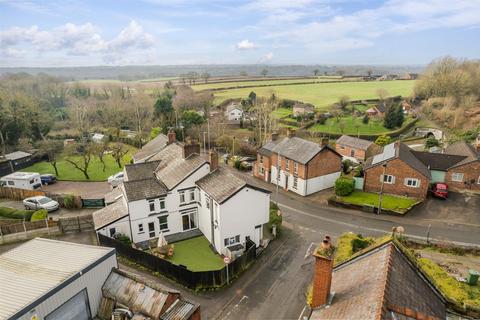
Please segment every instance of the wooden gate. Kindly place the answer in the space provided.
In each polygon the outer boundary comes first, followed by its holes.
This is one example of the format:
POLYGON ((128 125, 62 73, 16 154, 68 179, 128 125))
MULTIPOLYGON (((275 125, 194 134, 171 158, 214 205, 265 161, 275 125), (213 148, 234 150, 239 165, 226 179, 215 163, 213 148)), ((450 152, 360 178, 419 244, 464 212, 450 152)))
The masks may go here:
POLYGON ((60 230, 64 233, 71 233, 78 232, 93 231, 94 229, 93 217, 90 215, 84 215, 86 216, 68 217, 63 217, 59 219, 59 226, 60 230))

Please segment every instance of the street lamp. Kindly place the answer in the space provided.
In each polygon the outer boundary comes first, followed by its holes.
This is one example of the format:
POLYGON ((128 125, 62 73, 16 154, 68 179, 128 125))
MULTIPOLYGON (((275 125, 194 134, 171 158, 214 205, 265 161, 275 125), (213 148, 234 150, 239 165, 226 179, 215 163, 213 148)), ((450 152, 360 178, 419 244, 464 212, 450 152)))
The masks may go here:
POLYGON ((383 168, 383 172, 381 182, 381 189, 379 195, 379 200, 377 214, 379 214, 381 213, 382 199, 384 187, 385 178, 387 163, 386 161, 382 164, 383 168))
POLYGON ((279 182, 281 175, 280 177, 281 159, 281 155, 279 151, 278 156, 277 162, 276 183, 276 193, 275 200, 278 207, 278 202, 279 186, 279 182))

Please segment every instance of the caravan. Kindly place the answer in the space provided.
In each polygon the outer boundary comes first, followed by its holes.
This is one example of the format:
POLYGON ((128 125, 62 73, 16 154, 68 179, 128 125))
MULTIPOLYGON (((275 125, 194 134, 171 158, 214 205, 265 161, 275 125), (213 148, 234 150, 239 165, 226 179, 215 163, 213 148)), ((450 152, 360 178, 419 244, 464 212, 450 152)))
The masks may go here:
POLYGON ((0 178, 0 186, 4 187, 17 188, 29 190, 34 190, 42 187, 40 173, 22 172, 15 172, 0 178))

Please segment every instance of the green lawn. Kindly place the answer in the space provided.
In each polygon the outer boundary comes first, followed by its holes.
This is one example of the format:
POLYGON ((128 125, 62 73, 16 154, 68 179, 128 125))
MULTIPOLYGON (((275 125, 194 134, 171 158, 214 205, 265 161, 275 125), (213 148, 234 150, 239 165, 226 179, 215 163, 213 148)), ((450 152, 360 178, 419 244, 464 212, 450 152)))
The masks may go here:
POLYGON ((170 261, 175 264, 187 266, 188 269, 192 271, 206 271, 222 269, 225 265, 222 258, 217 254, 216 254, 209 248, 210 242, 203 236, 202 236, 174 243, 174 254, 170 261))
POLYGON ((385 88, 390 96, 397 96, 395 95, 407 96, 411 95, 414 87, 415 81, 382 81, 360 82, 351 81, 331 83, 322 81, 314 84, 307 84, 246 88, 233 89, 222 91, 214 91, 215 101, 219 103, 229 98, 246 98, 252 90, 259 96, 269 97, 274 92, 279 98, 296 100, 315 105, 319 109, 326 110, 332 104, 338 101, 340 96, 347 95, 351 100, 364 99, 371 99, 378 98, 377 91, 380 88, 385 88))
POLYGON ((274 110, 272 114, 276 117, 279 118, 284 118, 289 116, 293 114, 293 112, 292 108, 279 108, 275 110, 274 110))
MULTIPOLYGON (((418 202, 418 200, 404 197, 400 197, 388 195, 382 195, 382 209, 396 211, 394 212, 404 213, 409 208, 418 202)), ((375 193, 369 193, 361 191, 354 191, 351 195, 343 197, 337 196, 337 199, 344 202, 359 205, 371 205, 377 207, 379 200, 379 195, 375 193)))
MULTIPOLYGON (((129 153, 123 157, 122 164, 122 168, 119 168, 113 157, 107 154, 104 158, 106 165, 106 169, 103 173, 103 165, 97 157, 93 157, 89 165, 88 172, 91 180, 87 180, 81 171, 77 169, 71 164, 62 159, 58 161, 57 166, 59 173, 57 177, 59 180, 76 181, 105 181, 111 175, 123 170, 123 165, 131 162, 131 154, 129 153)), ((53 167, 50 163, 44 161, 37 163, 20 171, 33 172, 37 172, 41 174, 47 174, 45 173, 55 174, 55 171, 53 167)))
MULTIPOLYGON (((383 119, 370 119, 368 124, 364 124, 361 117, 345 116, 347 117, 341 117, 338 123, 336 118, 331 118, 326 121, 325 124, 315 124, 308 130, 316 132, 325 132, 335 134, 345 134, 349 135, 366 134, 380 134, 384 133, 387 134, 391 131, 383 126, 383 119), (342 130, 342 125, 343 127, 343 133, 342 130)), ((405 126, 414 119, 408 119, 404 123, 405 126)))
POLYGON ((199 82, 191 87, 195 90, 200 90, 213 89, 224 88, 237 87, 254 86, 258 85, 260 86, 290 84, 295 83, 316 82, 320 83, 322 82, 341 81, 341 79, 333 78, 305 78, 301 79, 289 79, 267 80, 263 80, 237 81, 229 81, 214 83, 208 83, 206 84, 199 82))

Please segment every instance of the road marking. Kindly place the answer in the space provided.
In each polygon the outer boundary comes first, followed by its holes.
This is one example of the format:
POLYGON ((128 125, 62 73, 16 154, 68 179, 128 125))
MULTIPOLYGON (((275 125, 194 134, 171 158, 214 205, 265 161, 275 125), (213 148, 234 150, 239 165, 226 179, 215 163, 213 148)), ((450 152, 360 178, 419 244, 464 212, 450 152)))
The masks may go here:
MULTIPOLYGON (((324 217, 312 214, 283 204, 279 203, 279 206, 296 212, 300 214, 304 215, 320 220, 322 220, 336 224, 347 226, 351 228, 355 228, 372 231, 380 233, 388 233, 392 230, 387 230, 361 226, 324 217)), ((434 238, 430 238, 431 241, 443 242, 447 242, 455 245, 469 247, 478 247, 480 244, 456 241, 434 238)), ((426 236, 419 236, 411 234, 406 234, 404 235, 414 239, 426 240, 426 236)), ((393 221, 389 223, 394 223, 393 221)))
POLYGON ((302 317, 304 312, 305 312, 306 307, 305 305, 301 312, 298 318, 298 320, 300 320, 302 317))
POLYGON ((312 251, 312 246, 313 246, 316 244, 312 242, 311 243, 307 249, 304 259, 306 259, 311 255, 312 251))

